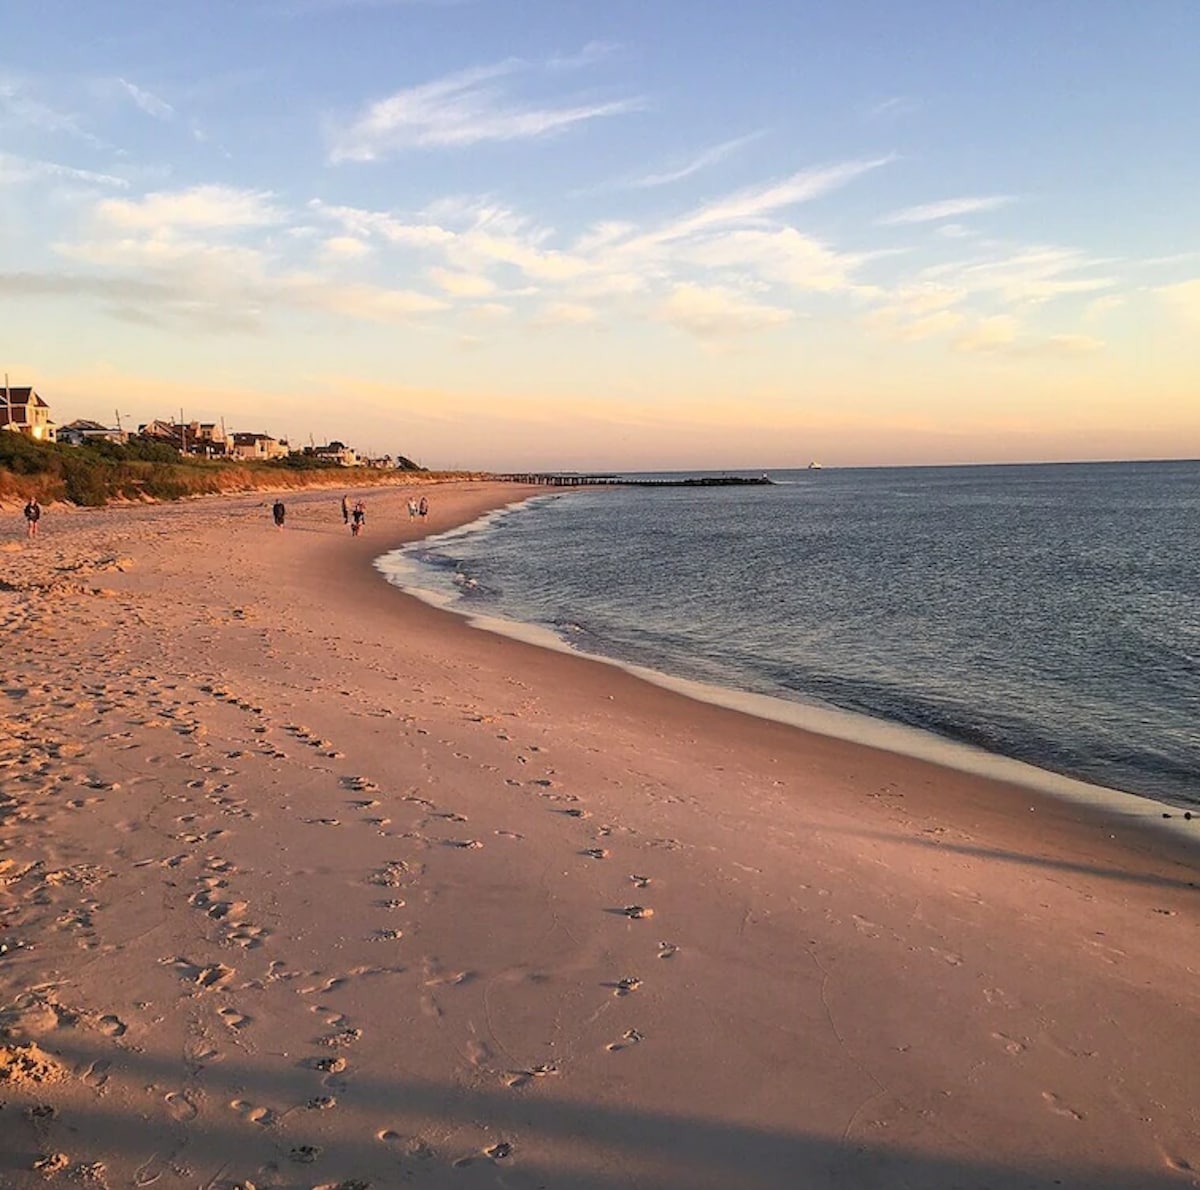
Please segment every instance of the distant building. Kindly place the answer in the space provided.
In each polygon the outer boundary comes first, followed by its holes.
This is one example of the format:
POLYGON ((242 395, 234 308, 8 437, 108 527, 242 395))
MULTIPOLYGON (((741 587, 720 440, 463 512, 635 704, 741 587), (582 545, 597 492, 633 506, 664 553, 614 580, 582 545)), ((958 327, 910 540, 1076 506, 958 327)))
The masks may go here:
POLYGON ((290 452, 287 440, 277 440, 265 434, 257 433, 239 432, 232 435, 232 443, 228 451, 233 457, 242 460, 270 460, 286 457, 290 452))
POLYGON ((112 429, 89 419, 77 419, 57 429, 57 441, 80 447, 92 442, 105 441, 123 444, 129 440, 129 433, 120 429, 112 429))
POLYGON ((154 420, 139 427, 139 436, 169 445, 183 453, 208 457, 220 457, 230 453, 229 436, 220 424, 194 421, 183 423, 171 421, 154 420))
POLYGON ((332 462, 345 467, 355 467, 361 464, 355 451, 339 441, 333 441, 326 445, 305 448, 304 453, 310 455, 327 462, 332 462))
POLYGON ((0 429, 6 429, 21 433, 37 441, 52 442, 56 440, 56 424, 51 420, 47 403, 30 387, 6 387, 0 388, 0 429))

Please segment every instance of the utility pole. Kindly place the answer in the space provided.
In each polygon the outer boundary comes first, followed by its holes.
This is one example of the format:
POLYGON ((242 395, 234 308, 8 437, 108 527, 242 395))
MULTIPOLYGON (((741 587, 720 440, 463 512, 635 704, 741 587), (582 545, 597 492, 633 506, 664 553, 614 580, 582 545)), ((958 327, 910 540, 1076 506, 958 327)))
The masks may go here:
POLYGON ((9 377, 7 372, 4 373, 4 394, 5 424, 11 423, 11 404, 9 386, 9 377))
POLYGON ((186 428, 184 422, 184 412, 181 406, 180 413, 180 417, 181 449, 181 453, 187 454, 187 449, 186 428))

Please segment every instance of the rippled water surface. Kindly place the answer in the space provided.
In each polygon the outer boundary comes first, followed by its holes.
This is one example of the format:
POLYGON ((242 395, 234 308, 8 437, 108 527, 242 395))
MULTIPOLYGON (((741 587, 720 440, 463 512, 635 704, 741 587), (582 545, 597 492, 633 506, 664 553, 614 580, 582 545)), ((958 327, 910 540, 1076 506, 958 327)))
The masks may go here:
POLYGON ((724 686, 836 706, 920 728, 1092 782, 1189 805, 1200 804, 1200 463, 833 470, 772 473, 773 486, 732 488, 617 488, 550 496, 490 518, 482 526, 423 544, 386 564, 404 584, 451 591, 473 611, 550 627, 579 649, 724 686))

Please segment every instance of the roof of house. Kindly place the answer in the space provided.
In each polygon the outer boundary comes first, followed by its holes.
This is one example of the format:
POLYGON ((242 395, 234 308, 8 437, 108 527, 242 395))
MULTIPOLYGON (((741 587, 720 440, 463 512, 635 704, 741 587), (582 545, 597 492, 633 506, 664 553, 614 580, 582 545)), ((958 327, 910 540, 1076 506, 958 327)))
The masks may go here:
POLYGON ((27 405, 32 404, 38 407, 48 408, 47 404, 30 386, 11 386, 6 390, 0 390, 0 392, 7 391, 8 398, 10 405, 27 405))
POLYGON ((114 432, 110 428, 90 419, 81 418, 73 421, 62 427, 62 431, 99 432, 109 433, 114 432))

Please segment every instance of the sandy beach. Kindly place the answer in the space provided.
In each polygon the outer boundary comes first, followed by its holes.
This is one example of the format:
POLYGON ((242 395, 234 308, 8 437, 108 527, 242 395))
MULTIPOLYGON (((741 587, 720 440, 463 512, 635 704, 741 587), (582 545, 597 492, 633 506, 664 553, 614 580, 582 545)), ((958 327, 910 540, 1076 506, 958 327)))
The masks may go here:
POLYGON ((809 1190, 1153 1190, 1200 1185, 1200 867, 1196 842, 1024 789, 697 702, 609 666, 477 630, 388 586, 371 564, 385 549, 527 496, 532 489, 476 481, 432 487, 429 524, 408 520, 405 489, 367 491, 367 532, 351 539, 334 493, 288 493, 286 528, 271 525, 269 494, 45 515, 40 540, 27 544, 16 513, 0 534, 0 1186, 240 1188, 503 1187, 507 1190, 809 1190))

